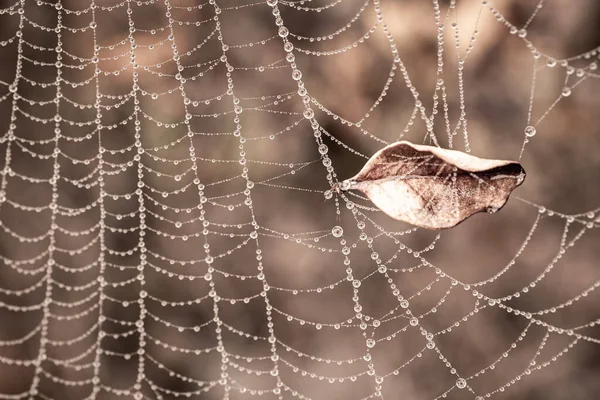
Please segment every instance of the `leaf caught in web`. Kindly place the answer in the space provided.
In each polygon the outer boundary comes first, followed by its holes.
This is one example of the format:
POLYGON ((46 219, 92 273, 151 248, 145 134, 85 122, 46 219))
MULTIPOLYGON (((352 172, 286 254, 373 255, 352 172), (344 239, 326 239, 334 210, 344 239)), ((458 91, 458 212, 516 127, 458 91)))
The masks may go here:
POLYGON ((495 212, 503 207, 512 191, 522 183, 525 177, 525 171, 518 162, 479 158, 459 151, 401 141, 389 145, 373 155, 358 174, 339 185, 339 190, 357 190, 362 192, 380 209, 393 218, 427 229, 438 229, 451 228, 474 214, 482 211, 495 212))

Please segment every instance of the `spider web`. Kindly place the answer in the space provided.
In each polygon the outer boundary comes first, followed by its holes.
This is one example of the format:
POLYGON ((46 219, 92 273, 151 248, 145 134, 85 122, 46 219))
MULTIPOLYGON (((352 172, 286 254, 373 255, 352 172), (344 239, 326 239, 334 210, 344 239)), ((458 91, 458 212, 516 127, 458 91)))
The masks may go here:
POLYGON ((31 1, 2 2, 0 100, 2 135, 0 314, 0 399, 343 398, 477 399, 512 398, 589 399, 600 392, 592 359, 599 346, 596 290, 600 285, 597 263, 597 147, 597 48, 571 55, 571 42, 559 40, 565 29, 561 13, 585 27, 587 7, 542 0, 520 8, 509 2, 277 1, 243 3, 232 1, 31 1), (376 150, 399 139, 435 144, 493 158, 521 159, 529 175, 524 185, 496 216, 477 215, 455 229, 434 233, 392 221, 359 195, 332 191, 333 185, 353 175, 376 150), (577 140, 569 140, 564 131, 577 131, 577 140))

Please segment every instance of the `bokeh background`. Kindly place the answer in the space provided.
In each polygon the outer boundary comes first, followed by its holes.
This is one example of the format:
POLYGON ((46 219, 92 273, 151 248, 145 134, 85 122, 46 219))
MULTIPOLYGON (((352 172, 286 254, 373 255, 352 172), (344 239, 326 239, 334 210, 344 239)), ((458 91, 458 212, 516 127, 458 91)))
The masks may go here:
MULTIPOLYGON (((383 379, 382 399, 436 399, 451 388, 448 399, 474 399, 477 395, 503 399, 589 400, 600 397, 598 328, 594 323, 575 332, 584 336, 564 354, 560 353, 576 338, 565 330, 599 319, 597 284, 600 279, 598 226, 600 151, 600 88, 596 66, 600 41, 600 3, 592 0, 500 1, 438 1, 443 21, 443 75, 437 76, 439 42, 433 1, 383 0, 380 7, 410 81, 430 114, 438 78, 443 78, 451 131, 460 117, 462 85, 471 153, 488 158, 519 159, 528 124, 537 128, 521 153, 527 179, 499 214, 477 215, 450 231, 421 231, 367 209, 366 231, 387 267, 387 273, 425 329, 435 334, 436 350, 425 350, 426 339, 402 312, 387 280, 380 272, 343 199, 323 197, 330 186, 285 53, 270 5, 230 0, 213 2, 159 1, 98 1, 92 13, 89 1, 4 1, 0 1, 0 108, 2 183, 0 214, 0 398, 101 399, 133 398, 136 391, 148 398, 276 398, 359 399, 375 395, 377 378, 366 373, 370 364, 383 379), (378 340, 367 361, 365 339, 355 317, 351 285, 346 279, 340 240, 330 234, 335 224, 343 227, 364 313, 370 317, 366 334, 378 340), (228 91, 220 34, 226 44, 235 96, 241 99, 244 155, 234 131, 234 107, 228 91), (142 273, 145 285, 143 337, 134 324, 140 320, 140 231, 148 254, 142 273), (257 275, 262 261, 278 358, 273 362, 265 299, 257 275), (493 299, 517 292, 533 282, 536 286, 499 306, 478 300, 479 311, 471 315, 477 300, 472 288, 493 299), (204 243, 210 244, 220 332, 215 321, 215 297, 209 295, 204 243), (457 23, 461 55, 477 32, 459 81, 453 21, 457 23), (133 90, 129 25, 134 26, 135 60, 139 65, 138 88, 133 90), (142 177, 138 178, 134 131, 136 117, 140 122, 142 177), (534 318, 565 331, 553 331, 505 308, 527 312, 549 310, 534 318), (193 181, 196 175, 204 185, 206 226, 200 220, 200 198, 193 181), (245 158, 253 186, 248 206, 240 158, 245 158), (486 372, 468 381, 471 390, 456 388, 457 376, 468 378, 484 368, 486 372), (147 218, 142 226, 136 191, 139 181, 147 218), (197 170, 191 170, 188 129, 194 142, 197 170), (141 349, 145 378, 135 386, 141 349), (174 37, 182 68, 178 71, 169 34, 174 37), (54 186, 50 179, 56 163, 62 178, 54 186), (472 285, 493 277, 509 265, 507 272, 483 286, 472 285), (50 209, 53 185, 58 195, 56 213, 50 209), (406 250, 418 251, 431 264, 425 265, 406 250), (258 242, 250 236, 253 218, 257 222, 258 242), (536 83, 528 122, 534 67, 536 83), (185 104, 179 86, 182 78, 189 104, 185 104), (57 102, 57 71, 61 70, 60 98, 57 102), (526 25, 526 37, 510 32, 526 25), (221 339, 225 351, 201 351, 218 346, 221 339), (280 394, 268 391, 281 381, 280 394), (392 236, 381 235, 374 222, 392 236), (59 18, 66 28, 55 31, 59 18)), ((427 129, 419 114, 409 126, 415 102, 399 67, 380 104, 369 113, 387 81, 394 56, 380 24, 368 38, 361 38, 377 21, 373 2, 279 2, 279 6, 308 94, 331 113, 313 105, 338 180, 353 176, 371 154, 399 138, 422 143, 427 129), (327 52, 349 45, 351 50, 331 55, 307 54, 301 50, 327 52), (340 121, 359 121, 369 112, 360 129, 340 121), (310 41, 304 37, 325 37, 341 29, 332 39, 310 41)), ((439 104, 434 129, 442 147, 448 146, 441 91, 437 92, 439 104)), ((465 150, 462 128, 453 139, 454 148, 465 150)))

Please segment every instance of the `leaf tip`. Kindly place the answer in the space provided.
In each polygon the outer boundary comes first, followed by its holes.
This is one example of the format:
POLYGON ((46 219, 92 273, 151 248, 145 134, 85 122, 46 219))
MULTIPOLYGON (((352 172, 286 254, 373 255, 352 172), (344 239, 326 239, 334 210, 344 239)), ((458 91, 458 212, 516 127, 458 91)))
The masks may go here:
POLYGON ((356 182, 350 179, 341 182, 337 182, 332 186, 332 190, 333 190, 339 195, 343 192, 350 190, 356 182))

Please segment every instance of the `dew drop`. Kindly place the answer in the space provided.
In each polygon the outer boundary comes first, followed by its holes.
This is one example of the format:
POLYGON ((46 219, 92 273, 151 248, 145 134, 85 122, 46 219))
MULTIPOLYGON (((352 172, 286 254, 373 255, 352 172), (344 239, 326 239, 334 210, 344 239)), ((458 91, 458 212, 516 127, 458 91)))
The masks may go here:
POLYGON ((335 237, 341 237, 343 234, 343 228, 339 226, 334 226, 332 229, 332 235, 335 237))
POLYGON ((532 137, 536 135, 536 128, 533 126, 527 126, 524 131, 526 136, 528 137, 532 137))
POLYGON ((304 118, 308 119, 312 119, 314 116, 314 111, 312 109, 308 108, 303 112, 303 114, 304 118))
POLYGON ((289 32, 289 30, 285 27, 280 27, 278 31, 279 36, 283 38, 288 36, 289 32))

